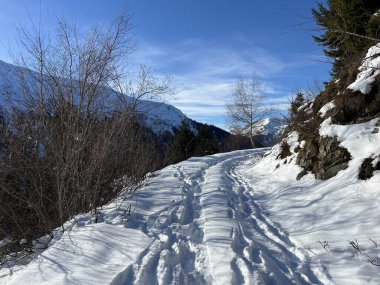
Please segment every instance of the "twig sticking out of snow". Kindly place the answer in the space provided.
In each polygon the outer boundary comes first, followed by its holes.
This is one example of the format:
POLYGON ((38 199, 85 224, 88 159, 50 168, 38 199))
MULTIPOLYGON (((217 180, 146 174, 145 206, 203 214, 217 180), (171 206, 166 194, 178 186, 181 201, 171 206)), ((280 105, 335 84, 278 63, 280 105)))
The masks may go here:
MULTIPOLYGON (((370 256, 366 253, 361 251, 360 247, 357 240, 352 240, 348 242, 358 253, 366 258, 366 262, 367 262, 375 266, 376 266, 380 267, 380 265, 379 258, 377 257, 375 258, 370 256)), ((375 245, 377 248, 377 243, 374 241, 370 239, 375 245)))
POLYGON ((327 240, 323 241, 322 243, 322 241, 318 241, 325 250, 328 254, 329 252, 328 247, 329 249, 329 244, 327 240))

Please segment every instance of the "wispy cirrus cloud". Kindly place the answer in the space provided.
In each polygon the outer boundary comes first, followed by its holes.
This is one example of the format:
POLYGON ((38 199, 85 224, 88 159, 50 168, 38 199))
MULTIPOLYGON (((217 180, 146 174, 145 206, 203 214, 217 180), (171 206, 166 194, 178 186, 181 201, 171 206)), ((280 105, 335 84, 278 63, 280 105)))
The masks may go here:
POLYGON ((200 121, 216 125, 225 128, 225 103, 233 92, 236 80, 240 77, 248 77, 254 74, 261 79, 268 104, 274 109, 283 110, 289 101, 289 92, 280 83, 273 80, 293 67, 303 65, 312 64, 304 58, 288 63, 265 49, 247 44, 234 46, 213 42, 209 42, 196 39, 191 39, 174 44, 162 46, 146 43, 140 45, 134 57, 134 62, 148 64, 159 74, 171 74, 178 93, 170 102, 190 117, 200 121))

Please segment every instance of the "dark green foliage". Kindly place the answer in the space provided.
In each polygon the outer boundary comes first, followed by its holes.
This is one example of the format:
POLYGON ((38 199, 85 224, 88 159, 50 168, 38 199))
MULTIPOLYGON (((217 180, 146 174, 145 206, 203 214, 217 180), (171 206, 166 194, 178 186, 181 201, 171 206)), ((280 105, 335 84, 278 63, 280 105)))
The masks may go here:
POLYGON ((195 139, 195 146, 193 156, 201 156, 214 154, 218 152, 219 150, 219 143, 217 139, 215 138, 211 132, 210 126, 206 125, 203 125, 199 130, 197 135, 195 139))
MULTIPOLYGON (((335 78, 326 85, 326 89, 316 97, 312 106, 313 113, 304 112, 302 107, 294 116, 287 129, 289 131, 297 131, 299 135, 299 141, 305 141, 303 149, 297 149, 297 163, 305 170, 299 174, 298 179, 308 172, 314 173, 317 179, 328 179, 334 176, 340 171, 347 168, 351 157, 350 153, 340 145, 336 138, 321 137, 318 131, 323 120, 319 112, 324 105, 332 101, 336 106, 330 111, 326 115, 331 117, 333 124, 348 124, 364 122, 379 116, 380 112, 380 76, 376 77, 370 92, 364 96, 360 91, 351 91, 348 87, 356 78, 363 59, 369 48, 380 41, 380 14, 375 13, 380 9, 380 0, 326 0, 324 4, 318 4, 317 8, 312 11, 317 24, 321 29, 321 34, 314 37, 317 43, 323 46, 325 54, 333 60, 333 69, 331 73, 335 78)), ((380 165, 373 166, 373 158, 365 159, 360 169, 359 179, 367 179, 372 176, 374 169, 380 165)), ((293 114, 296 108, 291 108, 293 114)))
POLYGON ((252 145, 250 139, 245 136, 237 135, 231 135, 228 140, 227 144, 228 144, 226 149, 223 149, 223 151, 230 151, 244 149, 251 149, 252 147, 252 145))
POLYGON ((2 108, 0 106, 0 157, 1 157, 3 152, 4 152, 6 146, 5 143, 4 139, 5 135, 6 128, 5 127, 5 120, 2 108))
POLYGON ((165 164, 172 164, 177 163, 186 159, 189 158, 194 151, 195 147, 195 135, 191 130, 187 121, 183 121, 178 131, 165 159, 165 164))
POLYGON ((291 108, 290 110, 292 114, 296 114, 299 108, 300 107, 305 104, 305 97, 303 93, 302 92, 298 92, 296 95, 296 97, 292 100, 291 104, 291 108))
POLYGON ((362 58, 363 52, 372 44, 376 41, 370 37, 378 38, 378 28, 379 18, 372 15, 380 9, 380 0, 328 0, 326 6, 320 3, 317 8, 312 10, 313 15, 317 25, 321 27, 322 33, 314 38, 316 42, 324 46, 324 52, 327 56, 332 58, 334 61, 332 74, 335 76, 352 61, 357 58, 362 58))
POLYGON ((165 164, 173 164, 187 159, 194 156, 201 156, 214 154, 220 151, 219 142, 215 135, 212 131, 210 126, 206 125, 201 125, 196 136, 191 130, 188 122, 184 121, 181 126, 177 133, 171 146, 165 159, 165 164))

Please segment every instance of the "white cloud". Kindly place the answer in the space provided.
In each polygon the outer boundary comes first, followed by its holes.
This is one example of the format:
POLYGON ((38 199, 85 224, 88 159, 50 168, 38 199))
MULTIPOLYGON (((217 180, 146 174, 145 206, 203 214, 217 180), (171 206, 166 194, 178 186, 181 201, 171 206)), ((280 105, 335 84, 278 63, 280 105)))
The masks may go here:
POLYGON ((185 114, 194 119, 206 122, 210 122, 224 127, 225 103, 228 98, 232 94, 236 80, 240 76, 246 77, 256 74, 262 81, 264 91, 273 109, 283 110, 288 101, 288 96, 284 94, 283 88, 270 81, 272 77, 284 71, 287 66, 280 58, 259 47, 250 46, 238 49, 229 47, 221 44, 204 42, 196 39, 190 39, 171 46, 159 46, 146 43, 140 45, 134 57, 135 62, 148 64, 159 74, 172 74, 174 84, 180 92, 168 102, 181 109, 185 114))

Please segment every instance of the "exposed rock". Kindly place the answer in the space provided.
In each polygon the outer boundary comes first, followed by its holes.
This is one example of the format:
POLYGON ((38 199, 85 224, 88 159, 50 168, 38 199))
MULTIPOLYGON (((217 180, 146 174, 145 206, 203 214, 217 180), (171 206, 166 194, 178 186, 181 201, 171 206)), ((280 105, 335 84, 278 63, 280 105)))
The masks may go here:
MULTIPOLYGON (((326 169, 321 173, 320 178, 320 179, 325 180, 329 179, 337 175, 338 172, 347 168, 348 166, 348 162, 344 162, 346 163, 340 163, 332 166, 326 169)), ((318 178, 318 175, 315 176, 318 178)))
POLYGON ((359 91, 353 91, 349 89, 342 91, 342 95, 336 97, 334 101, 336 105, 335 112, 332 116, 333 123, 338 124, 346 124, 361 123, 366 122, 380 115, 380 75, 375 77, 375 81, 372 85, 371 91, 367 94, 364 94, 359 91))
POLYGON ((296 179, 299 180, 308 173, 307 172, 305 169, 303 170, 297 175, 296 179))
POLYGON ((346 149, 339 146, 339 143, 336 138, 326 137, 316 137, 318 138, 311 139, 307 141, 305 147, 298 153, 297 163, 304 168, 305 171, 310 171, 314 174, 317 179, 325 180, 335 176, 339 171, 346 169, 351 158, 350 154, 346 149))
POLYGON ((366 158, 363 162, 359 170, 359 173, 358 178, 362 180, 366 180, 372 177, 373 175, 374 170, 375 170, 372 164, 373 162, 373 158, 366 158))
POLYGON ((375 165, 374 164, 374 158, 366 158, 363 162, 359 170, 359 173, 358 178, 362 180, 366 180, 372 177, 374 172, 375 171, 380 170, 380 161, 379 159, 375 165))
POLYGON ((290 147, 288 143, 285 141, 284 141, 281 143, 280 150, 281 148, 280 153, 277 158, 279 158, 283 159, 291 155, 290 147))
MULTIPOLYGON (((352 124, 365 123, 376 118, 380 117, 380 73, 376 69, 380 59, 380 54, 376 53, 373 58, 365 58, 364 61, 358 60, 354 60, 344 69, 342 69, 337 78, 325 85, 325 89, 317 95, 312 104, 312 114, 305 115, 301 112, 291 120, 287 129, 287 133, 296 130, 299 136, 299 141, 305 140, 301 150, 297 149, 293 152, 297 153, 297 163, 305 169, 297 175, 299 180, 305 173, 310 172, 314 174, 317 179, 328 179, 334 176, 340 171, 346 169, 351 158, 350 153, 344 148, 339 146, 339 142, 336 138, 326 137, 320 137, 319 132, 321 123, 325 118, 330 117, 333 125, 347 125, 352 124), (335 107, 329 111, 321 118, 319 115, 321 109, 333 100, 335 107), (357 88, 365 78, 368 82, 366 88, 357 88), (363 66, 363 62, 367 60, 377 64, 376 66, 368 65, 363 66), (357 75, 364 70, 369 70, 361 75, 357 75), (377 61, 373 61, 375 57, 377 61)), ((368 159, 364 160, 360 170, 359 179, 365 179, 371 177, 373 172, 380 169, 380 158, 374 156, 372 160, 368 159)), ((380 133, 380 119, 378 119, 375 127, 371 130, 374 135, 380 133)))

